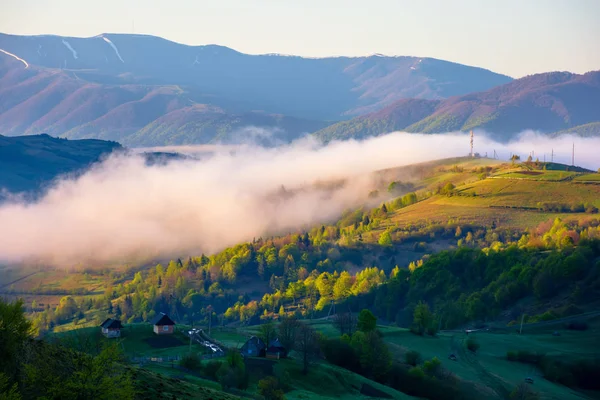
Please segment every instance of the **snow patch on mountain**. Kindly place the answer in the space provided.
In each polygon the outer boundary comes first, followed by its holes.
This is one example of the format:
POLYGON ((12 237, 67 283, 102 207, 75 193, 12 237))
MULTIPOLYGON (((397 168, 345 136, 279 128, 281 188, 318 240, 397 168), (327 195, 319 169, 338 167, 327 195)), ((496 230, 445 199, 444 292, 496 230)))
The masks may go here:
POLYGON ((71 51, 74 59, 78 59, 78 57, 77 53, 73 47, 69 44, 69 42, 64 39, 62 39, 62 43, 71 51))
POLYGON ((111 46, 122 63, 125 63, 120 54, 117 48, 112 41, 105 37, 102 37, 103 40, 111 46))
POLYGON ((1 52, 10 56, 21 62, 25 65, 25 68, 29 68, 29 64, 23 59, 19 57, 14 54, 9 52, 2 49, 0 49, 0 53, 1 52))

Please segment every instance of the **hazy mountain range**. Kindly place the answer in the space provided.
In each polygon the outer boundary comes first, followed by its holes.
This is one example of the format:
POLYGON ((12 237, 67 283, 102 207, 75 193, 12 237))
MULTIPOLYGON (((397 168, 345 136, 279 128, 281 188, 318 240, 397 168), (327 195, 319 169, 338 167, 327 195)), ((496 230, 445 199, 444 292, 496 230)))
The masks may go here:
POLYGON ((204 143, 225 139, 239 127, 256 126, 283 130, 286 139, 317 130, 333 122, 380 109, 402 98, 440 99, 486 89, 511 81, 509 77, 481 69, 429 58, 409 57, 341 57, 316 59, 279 55, 247 55, 222 46, 187 46, 150 36, 105 34, 90 38, 66 38, 55 36, 20 36, 0 34, 0 133, 7 135, 33 134, 42 132, 73 138, 93 137, 119 141, 129 145, 204 143))
POLYGON ((403 99, 377 112, 368 114, 332 125, 316 133, 323 140, 358 138, 379 135, 399 130, 410 132, 435 133, 481 129, 494 134, 496 138, 506 138, 528 129, 557 134, 572 133, 587 136, 600 135, 600 75, 600 71, 580 75, 564 72, 555 72, 534 75, 519 79, 483 92, 473 93, 441 100, 403 99))
POLYGON ((89 38, 49 36, 21 36, 0 34, 0 134, 11 136, 44 133, 67 138, 94 138, 117 141, 128 146, 148 146, 256 141, 268 145, 284 143, 314 131, 323 139, 363 137, 401 130, 430 133, 481 128, 504 138, 528 128, 550 133, 561 131, 597 135, 600 118, 600 90, 598 72, 579 75, 561 72, 535 75, 516 80, 487 70, 430 58, 373 56, 359 57, 306 58, 281 55, 247 55, 219 45, 187 46, 156 37, 140 35, 104 34, 89 38))

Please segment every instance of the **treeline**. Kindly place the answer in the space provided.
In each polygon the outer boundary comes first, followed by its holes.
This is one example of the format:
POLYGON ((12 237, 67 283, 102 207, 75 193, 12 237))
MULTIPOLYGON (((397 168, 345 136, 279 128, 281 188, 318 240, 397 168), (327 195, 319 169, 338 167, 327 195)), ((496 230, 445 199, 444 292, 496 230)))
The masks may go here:
MULTIPOLYGON (((430 322, 442 328, 452 328, 469 321, 478 321, 494 318, 521 299, 530 296, 543 300, 566 291, 569 304, 576 305, 600 297, 600 263, 595 260, 600 254, 600 221, 594 220, 579 224, 558 219, 541 225, 513 241, 501 242, 499 234, 491 233, 491 245, 482 249, 472 247, 478 236, 458 227, 454 232, 460 246, 457 250, 440 252, 416 263, 411 263, 408 269, 394 268, 388 274, 374 266, 354 274, 346 272, 320 273, 313 271, 308 277, 290 283, 283 289, 276 289, 274 293, 264 295, 261 301, 244 302, 240 301, 226 311, 225 318, 250 322, 259 318, 281 317, 292 312, 308 317, 329 310, 329 304, 352 309, 369 308, 386 320, 404 326, 413 324, 413 310, 421 302, 433 312, 430 322)), ((423 332, 430 327, 422 327, 423 332)))
POLYGON ((563 203, 541 202, 537 202, 537 208, 545 212, 570 213, 583 213, 594 214, 598 213, 598 208, 592 204, 584 203, 577 203, 567 204, 563 203))
POLYGON ((578 246, 543 252, 536 250, 514 246, 502 251, 488 251, 464 248, 455 251, 443 252, 432 256, 413 272, 402 270, 386 284, 379 286, 366 295, 350 297, 347 302, 351 308, 369 307, 378 315, 404 326, 413 323, 413 311, 420 302, 430 307, 433 313, 429 322, 443 328, 452 328, 470 321, 482 321, 497 318, 501 312, 513 306, 524 297, 534 296, 541 301, 559 295, 565 295, 567 304, 578 305, 600 298, 600 262, 596 261, 600 254, 600 240, 591 241, 581 241, 578 246))

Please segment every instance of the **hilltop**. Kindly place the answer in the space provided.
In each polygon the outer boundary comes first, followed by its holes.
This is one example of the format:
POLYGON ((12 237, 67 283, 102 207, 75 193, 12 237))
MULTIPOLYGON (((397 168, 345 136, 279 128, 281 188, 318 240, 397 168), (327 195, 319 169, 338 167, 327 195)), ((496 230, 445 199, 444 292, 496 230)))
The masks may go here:
POLYGON ((315 135, 325 141, 336 139, 361 138, 399 131, 426 133, 437 133, 481 129, 491 133, 495 138, 506 139, 527 129, 550 133, 574 133, 589 136, 597 135, 596 125, 600 119, 600 112, 595 105, 600 103, 600 70, 580 75, 564 72, 554 72, 528 76, 482 92, 453 97, 445 100, 421 100, 417 99, 401 100, 380 111, 335 124, 316 132, 315 135))

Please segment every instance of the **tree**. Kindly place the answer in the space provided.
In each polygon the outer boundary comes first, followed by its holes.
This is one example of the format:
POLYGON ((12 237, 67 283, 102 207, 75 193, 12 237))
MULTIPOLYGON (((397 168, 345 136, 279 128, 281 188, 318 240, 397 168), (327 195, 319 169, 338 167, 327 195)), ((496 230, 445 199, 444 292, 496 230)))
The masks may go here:
POLYGON ((383 246, 388 247, 392 245, 392 240, 390 232, 387 230, 380 235, 380 236, 378 241, 379 245, 383 246))
POLYGON ((318 340, 319 338, 317 332, 311 327, 303 323, 299 323, 295 340, 294 349, 302 355, 303 372, 304 375, 308 374, 309 366, 313 360, 319 353, 319 344, 318 340))
POLYGON ((267 346, 276 338, 277 332, 272 322, 267 322, 267 323, 260 325, 260 331, 259 336, 267 346))
POLYGON ((371 311, 367 309, 363 309, 359 314, 358 318, 357 329, 363 332, 368 332, 372 331, 376 329, 376 323, 377 319, 371 311))
POLYGON ((221 364, 217 374, 219 381, 224 389, 229 388, 236 388, 243 389, 247 387, 248 381, 248 377, 246 373, 244 361, 240 353, 236 349, 228 352, 225 362, 221 364))
POLYGON ((258 382, 258 390, 259 394, 263 396, 267 400, 281 400, 285 399, 283 390, 280 387, 279 381, 275 377, 271 376, 267 376, 258 382))
POLYGON ((3 360, 0 364, 0 373, 5 373, 9 379, 16 377, 20 370, 20 362, 21 355, 25 341, 31 337, 32 331, 32 325, 26 318, 23 311, 23 301, 19 300, 13 303, 5 303, 0 296, 0 360, 3 360))
POLYGON ((358 356, 363 374, 380 382, 383 382, 391 366, 392 360, 388 347, 378 332, 374 331, 365 332, 359 331, 352 336, 351 344, 358 356))
POLYGON ((289 350, 294 348, 294 344, 299 327, 300 324, 298 320, 293 317, 286 317, 281 320, 279 327, 279 340, 284 347, 289 350))
POLYGON ((334 316, 333 321, 334 326, 340 331, 340 335, 346 334, 350 336, 354 333, 357 324, 357 320, 355 316, 350 312, 343 313, 339 313, 334 316))
POLYGON ((431 325, 433 321, 433 316, 429 308, 428 304, 421 301, 416 305, 413 315, 413 323, 419 335, 423 335, 425 332, 431 325))

